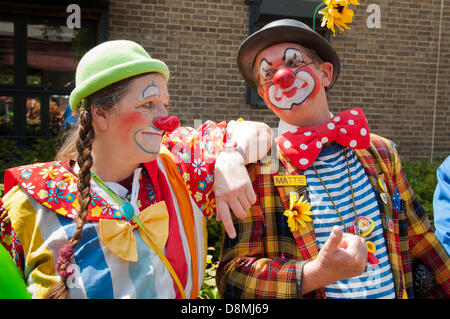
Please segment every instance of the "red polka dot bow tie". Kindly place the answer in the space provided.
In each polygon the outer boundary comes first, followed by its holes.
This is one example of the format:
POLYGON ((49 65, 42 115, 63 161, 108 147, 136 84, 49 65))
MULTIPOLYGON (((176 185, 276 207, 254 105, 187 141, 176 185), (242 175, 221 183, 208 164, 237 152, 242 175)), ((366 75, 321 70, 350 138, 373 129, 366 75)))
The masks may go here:
POLYGON ((333 141, 345 147, 349 147, 355 149, 364 149, 370 147, 370 140, 368 124, 365 116, 363 112, 360 108, 349 109, 336 115, 326 122, 315 126, 303 126, 285 133, 280 136, 276 139, 278 145, 284 154, 288 157, 292 164, 302 170, 307 169, 315 160, 321 151, 323 144, 333 141))

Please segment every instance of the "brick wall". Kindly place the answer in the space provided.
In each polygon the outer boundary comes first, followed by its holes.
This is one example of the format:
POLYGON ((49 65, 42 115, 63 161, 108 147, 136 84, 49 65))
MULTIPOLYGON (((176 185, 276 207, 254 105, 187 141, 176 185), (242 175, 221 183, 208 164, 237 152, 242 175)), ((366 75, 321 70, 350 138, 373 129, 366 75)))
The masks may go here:
MULTIPOLYGON (((330 105, 334 109, 338 110, 354 106, 362 106, 367 116, 372 132, 397 142, 402 159, 415 160, 422 158, 430 158, 433 136, 433 120, 435 107, 436 73, 438 54, 439 25, 441 6, 441 0, 416 1, 402 0, 391 1, 385 0, 364 0, 355 10, 354 22, 350 25, 352 29, 344 35, 336 34, 332 41, 340 56, 343 67, 340 79, 330 93, 330 105), (381 9, 381 29, 368 29, 366 21, 371 13, 366 12, 368 4, 378 4, 381 9)), ((449 95, 450 75, 450 28, 445 22, 450 20, 450 7, 447 1, 443 14, 440 54, 440 66, 438 70, 438 77, 433 155, 442 158, 450 154, 450 99, 449 95)))
POLYGON ((245 104, 245 87, 236 65, 236 54, 241 41, 248 35, 248 7, 243 0, 159 1, 129 1, 117 0, 110 3, 110 39, 124 38, 136 41, 143 45, 153 57, 161 59, 167 63, 171 71, 169 90, 171 98, 171 111, 180 117, 183 125, 194 125, 194 120, 210 120, 218 121, 236 119, 240 116, 244 118, 259 121, 267 121, 272 127, 276 123, 275 118, 271 111, 264 109, 256 109, 245 104))
MULTIPOLYGON (((444 158, 450 153, 449 123, 450 117, 449 102, 450 62, 450 29, 447 23, 442 25, 440 63, 435 113, 435 89, 440 10, 440 0, 419 1, 412 3, 408 0, 360 0, 361 5, 356 8, 352 29, 344 35, 338 34, 331 40, 340 55, 343 66, 339 80, 329 94, 331 110, 335 112, 351 107, 363 107, 373 132, 395 141, 399 147, 403 160, 416 160, 430 157, 433 137, 433 118, 435 114, 434 145, 433 156, 444 158), (366 18, 371 14, 366 12, 367 4, 380 4, 381 12, 381 29, 367 29, 366 18)), ((187 0, 183 1, 161 0, 148 1, 112 0, 110 4, 109 39, 132 39, 143 45, 153 57, 164 60, 172 71, 169 88, 172 104, 171 111, 179 116, 183 125, 194 125, 194 121, 210 119, 216 121, 235 119, 239 116, 252 120, 263 121, 273 127, 277 127, 277 118, 268 110, 245 105, 245 87, 236 66, 235 58, 238 47, 248 33, 248 7, 243 0, 187 0)), ((443 22, 450 19, 450 9, 447 4, 444 11, 443 22)))

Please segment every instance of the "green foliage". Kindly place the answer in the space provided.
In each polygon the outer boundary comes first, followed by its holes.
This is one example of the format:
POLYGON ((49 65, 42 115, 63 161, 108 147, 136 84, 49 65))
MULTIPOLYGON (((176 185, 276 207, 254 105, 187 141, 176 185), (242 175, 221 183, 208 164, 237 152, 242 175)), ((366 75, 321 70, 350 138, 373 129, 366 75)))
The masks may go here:
MULTIPOLYGON (((215 278, 218 265, 218 261, 213 259, 213 255, 207 254, 207 265, 206 269, 202 287, 198 295, 199 299, 220 299, 220 297, 216 284, 215 278)), ((208 247, 208 251, 214 254, 216 251, 214 247, 208 247)))
POLYGON ((16 140, 10 139, 0 139, 0 183, 3 183, 5 170, 12 167, 29 164, 49 161, 54 159, 58 145, 58 138, 45 140, 43 139, 30 139, 27 146, 19 146, 16 140))
POLYGON ((12 66, 2 65, 0 67, 0 83, 3 84, 8 84, 12 85, 14 82, 14 72, 12 66))
POLYGON ((433 223, 433 199, 434 193, 437 183, 436 171, 443 161, 443 159, 435 159, 431 162, 423 158, 420 162, 407 162, 403 163, 403 168, 406 176, 416 196, 430 219, 431 223, 433 223))
POLYGON ((217 222, 214 216, 209 221, 207 225, 208 239, 208 247, 207 264, 205 273, 205 277, 198 297, 201 299, 221 299, 217 288, 215 279, 220 253, 221 236, 222 232, 222 226, 221 222, 217 222))
POLYGON ((221 240, 222 228, 222 224, 221 222, 217 222, 214 216, 209 221, 207 225, 208 239, 208 247, 212 248, 211 250, 212 258, 215 262, 219 259, 220 249, 221 240))

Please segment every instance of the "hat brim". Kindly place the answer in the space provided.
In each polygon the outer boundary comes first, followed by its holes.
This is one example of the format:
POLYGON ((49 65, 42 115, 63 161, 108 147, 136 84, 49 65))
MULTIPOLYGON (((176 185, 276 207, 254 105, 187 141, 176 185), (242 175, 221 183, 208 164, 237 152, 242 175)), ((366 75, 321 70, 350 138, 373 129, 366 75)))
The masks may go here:
POLYGON ((147 59, 149 60, 134 61, 127 63, 121 64, 98 73, 94 76, 80 83, 70 94, 69 103, 73 111, 78 114, 79 112, 79 105, 81 100, 107 86, 130 77, 141 74, 154 72, 161 73, 168 82, 169 78, 169 69, 165 63, 156 59, 147 59))
POLYGON ((322 60, 326 62, 330 62, 333 66, 333 76, 329 87, 332 87, 339 75, 340 71, 340 63, 338 55, 332 46, 322 36, 315 32, 301 27, 282 24, 284 25, 273 26, 269 28, 260 30, 247 37, 241 45, 238 51, 237 59, 238 67, 244 79, 249 86, 257 91, 257 85, 253 78, 253 66, 256 56, 264 49, 272 45, 285 42, 296 43, 315 51, 322 60))

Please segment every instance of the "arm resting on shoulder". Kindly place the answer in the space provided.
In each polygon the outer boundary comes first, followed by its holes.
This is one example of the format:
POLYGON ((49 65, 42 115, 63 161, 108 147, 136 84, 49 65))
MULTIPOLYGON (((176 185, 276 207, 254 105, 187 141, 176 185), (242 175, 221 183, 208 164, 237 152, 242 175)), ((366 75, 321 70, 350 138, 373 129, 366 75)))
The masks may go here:
POLYGON ((233 211, 234 215, 240 218, 244 218, 251 206, 256 200, 256 195, 254 191, 245 165, 251 162, 259 160, 267 154, 272 144, 272 132, 269 126, 263 123, 247 121, 232 121, 228 124, 226 140, 231 140, 237 144, 237 148, 234 150, 220 152, 217 158, 215 168, 215 179, 213 189, 215 193, 217 216, 217 220, 221 220, 225 229, 230 237, 234 238, 236 233, 231 218, 230 209, 233 211))

